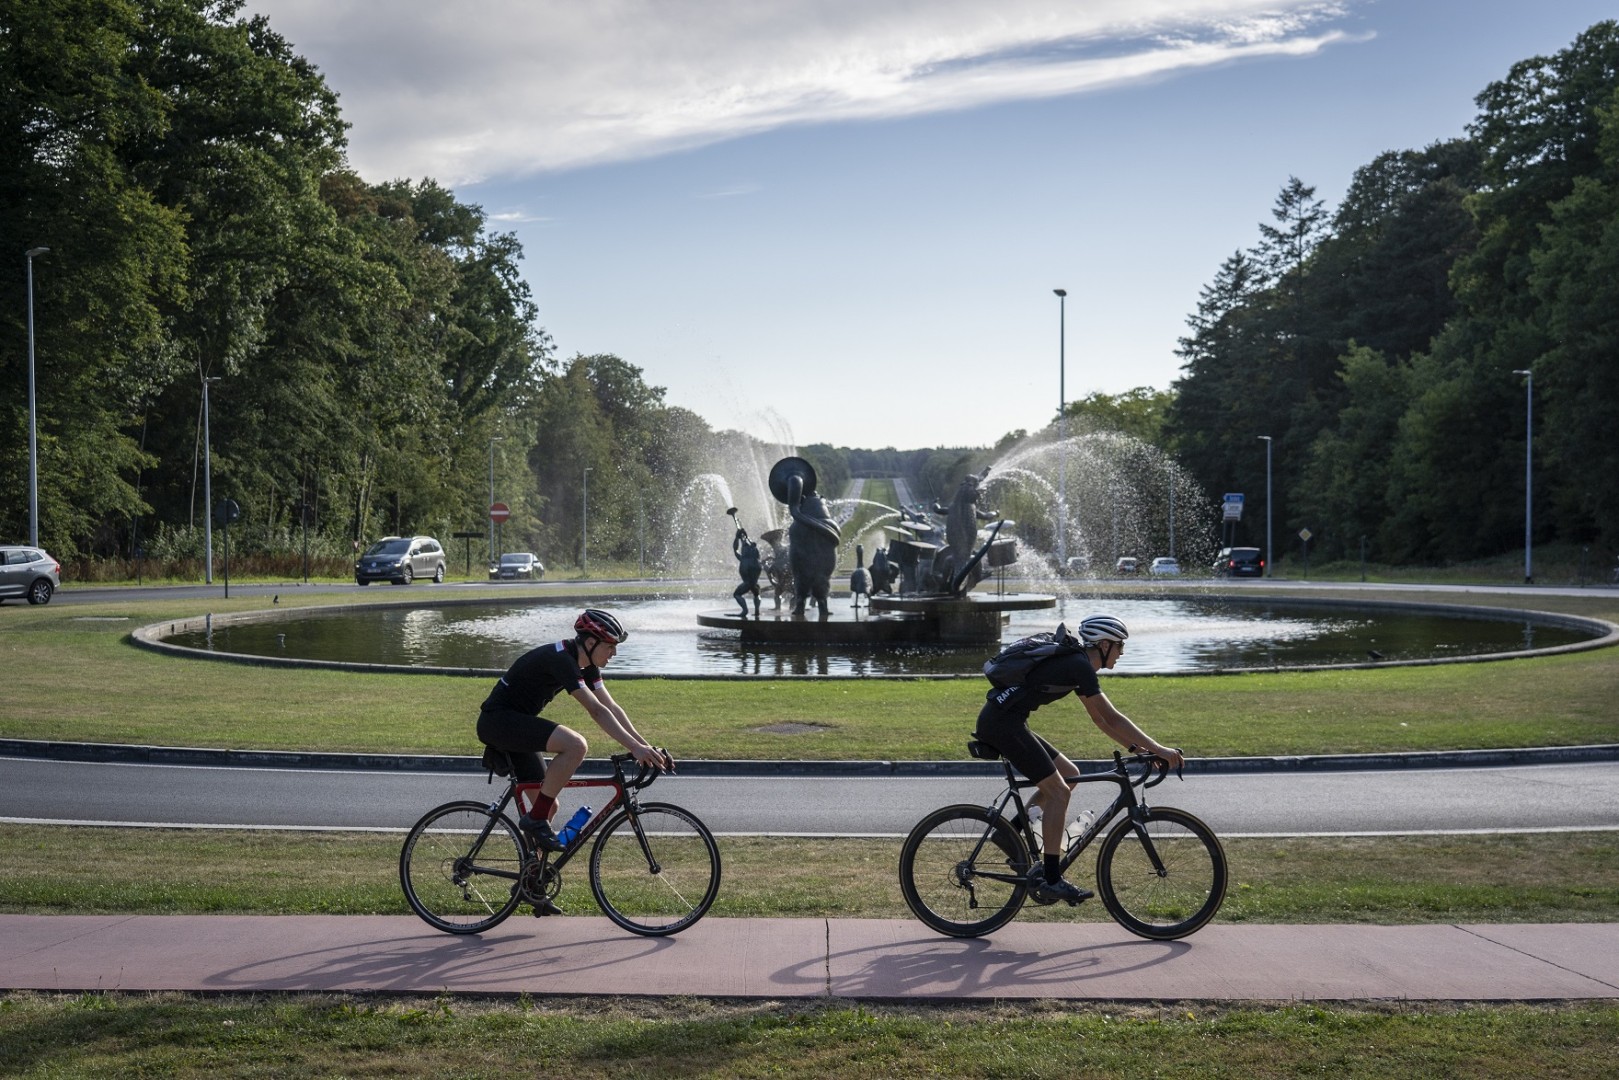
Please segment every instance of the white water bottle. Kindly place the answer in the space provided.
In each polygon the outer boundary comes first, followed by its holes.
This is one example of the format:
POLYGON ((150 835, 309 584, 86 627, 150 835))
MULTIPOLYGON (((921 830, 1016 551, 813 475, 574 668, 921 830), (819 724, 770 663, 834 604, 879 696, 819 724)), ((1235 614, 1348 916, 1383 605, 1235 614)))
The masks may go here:
POLYGON ((1065 850, 1090 829, 1095 819, 1094 811, 1088 808, 1081 811, 1066 827, 1063 838, 1063 844, 1065 850))

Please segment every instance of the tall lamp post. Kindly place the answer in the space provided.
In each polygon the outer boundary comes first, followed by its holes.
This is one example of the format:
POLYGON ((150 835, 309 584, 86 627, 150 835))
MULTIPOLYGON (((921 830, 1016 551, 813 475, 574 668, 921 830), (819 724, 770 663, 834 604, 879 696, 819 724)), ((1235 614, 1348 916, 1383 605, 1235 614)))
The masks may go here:
POLYGON ((499 441, 504 441, 502 436, 491 436, 489 440, 489 510, 486 516, 488 524, 488 537, 487 542, 489 563, 494 566, 496 558, 493 548, 495 524, 493 517, 493 512, 495 501, 494 466, 494 444, 499 441))
POLYGON ((48 247, 39 246, 26 251, 28 356, 29 464, 28 488, 29 492, 29 545, 38 547, 38 529, 37 428, 35 369, 35 336, 33 310, 33 278, 32 267, 33 259, 50 251, 48 247))
POLYGON ((1533 371, 1525 369, 1515 369, 1512 373, 1526 377, 1526 406, 1525 523, 1524 540, 1525 544, 1524 563, 1525 584, 1533 584, 1532 565, 1532 455, 1533 371))
POLYGON ((1266 577, 1272 577, 1274 560, 1272 545, 1272 436, 1262 435, 1257 437, 1267 443, 1266 457, 1266 553, 1265 557, 1266 577))
POLYGON ((1065 477, 1067 448, 1066 444, 1065 345, 1065 315, 1066 289, 1056 287, 1053 291, 1059 300, 1059 470, 1058 503, 1057 551, 1059 572, 1066 572, 1067 568, 1065 535, 1067 522, 1065 477))
POLYGON ((593 467, 584 467, 583 472, 582 497, 582 519, 581 526, 582 538, 581 561, 581 571, 582 575, 588 572, 588 476, 593 467))
POLYGON ((212 530, 213 510, 211 495, 211 456, 209 386, 211 382, 219 381, 219 377, 210 377, 203 375, 202 380, 203 431, 204 455, 205 539, 205 584, 213 584, 212 570, 213 564, 212 530))

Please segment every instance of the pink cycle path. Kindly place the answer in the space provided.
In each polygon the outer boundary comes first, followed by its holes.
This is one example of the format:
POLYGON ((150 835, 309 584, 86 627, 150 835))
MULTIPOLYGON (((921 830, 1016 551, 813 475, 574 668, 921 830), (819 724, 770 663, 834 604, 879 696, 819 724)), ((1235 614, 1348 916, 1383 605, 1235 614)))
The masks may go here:
POLYGON ((1532 925, 1213 925, 1180 942, 1135 939, 1111 923, 1012 925, 983 940, 951 940, 904 920, 709 918, 674 938, 634 937, 600 917, 531 918, 520 915, 481 937, 444 936, 409 916, 0 916, 0 920, 0 988, 58 991, 258 991, 696 996, 750 998, 1181 1000, 1550 1000, 1619 998, 1619 923, 1532 925))

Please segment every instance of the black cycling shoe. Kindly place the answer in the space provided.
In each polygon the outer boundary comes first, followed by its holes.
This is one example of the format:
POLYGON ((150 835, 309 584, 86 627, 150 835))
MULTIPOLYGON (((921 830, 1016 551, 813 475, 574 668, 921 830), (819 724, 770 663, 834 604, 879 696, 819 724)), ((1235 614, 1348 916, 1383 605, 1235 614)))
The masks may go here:
POLYGON ((519 820, 518 824, 533 846, 537 849, 553 853, 562 852, 567 847, 555 834, 549 822, 544 820, 537 820, 525 813, 519 820))
POLYGON ((549 898, 543 898, 533 903, 533 917, 542 917, 563 914, 563 910, 549 898))
POLYGON ((1046 904, 1062 901, 1074 906, 1095 895, 1092 891, 1078 887, 1060 878, 1055 881, 1042 881, 1034 886, 1033 895, 1037 902, 1046 904))

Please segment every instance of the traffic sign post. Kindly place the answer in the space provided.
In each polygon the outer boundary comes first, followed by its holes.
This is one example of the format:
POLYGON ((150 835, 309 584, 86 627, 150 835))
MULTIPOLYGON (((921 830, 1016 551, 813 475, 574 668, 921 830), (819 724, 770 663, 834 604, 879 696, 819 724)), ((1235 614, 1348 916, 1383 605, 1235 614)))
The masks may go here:
POLYGON ((1222 530, 1226 535, 1226 546, 1230 547, 1234 539, 1234 529, 1235 523, 1240 522, 1244 500, 1244 493, 1225 493, 1222 499, 1222 530))
POLYGON ((489 518, 493 526, 494 534, 491 538, 489 558, 492 566, 497 559, 496 548, 504 546, 498 543, 499 528, 510 516, 510 509, 506 504, 499 502, 492 502, 489 509, 489 518))

